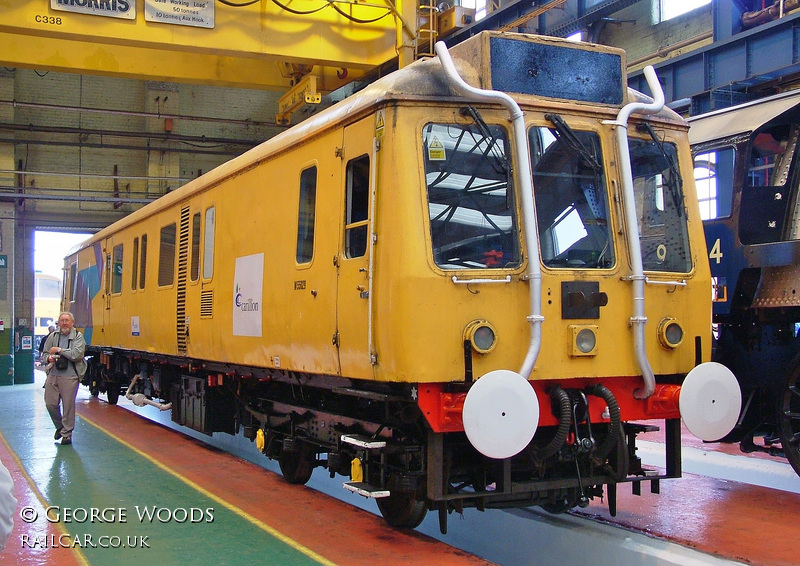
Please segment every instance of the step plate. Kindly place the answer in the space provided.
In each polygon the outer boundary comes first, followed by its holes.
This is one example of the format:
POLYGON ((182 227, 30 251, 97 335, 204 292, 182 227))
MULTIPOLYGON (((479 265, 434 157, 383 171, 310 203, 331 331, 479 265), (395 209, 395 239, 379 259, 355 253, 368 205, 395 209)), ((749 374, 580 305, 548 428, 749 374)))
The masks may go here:
POLYGON ((374 499, 388 497, 391 495, 389 490, 375 488, 375 487, 363 482, 343 482, 343 487, 348 490, 368 498, 374 499))
POLYGON ((376 441, 367 436, 359 435, 341 435, 341 442, 362 448, 369 449, 380 449, 386 446, 386 441, 376 441))

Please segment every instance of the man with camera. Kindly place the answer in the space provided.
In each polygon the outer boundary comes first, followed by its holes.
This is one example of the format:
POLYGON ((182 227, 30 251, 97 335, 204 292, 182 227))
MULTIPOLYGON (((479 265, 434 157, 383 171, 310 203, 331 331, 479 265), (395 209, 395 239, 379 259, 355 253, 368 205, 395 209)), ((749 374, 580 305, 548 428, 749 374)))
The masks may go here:
POLYGON ((54 439, 61 440, 62 445, 72 444, 72 434, 75 422, 75 402, 81 377, 86 372, 86 364, 84 360, 85 342, 83 335, 74 328, 74 316, 69 312, 61 312, 58 321, 59 331, 50 334, 46 340, 43 350, 46 352, 47 374, 44 397, 48 412, 56 428, 54 439))

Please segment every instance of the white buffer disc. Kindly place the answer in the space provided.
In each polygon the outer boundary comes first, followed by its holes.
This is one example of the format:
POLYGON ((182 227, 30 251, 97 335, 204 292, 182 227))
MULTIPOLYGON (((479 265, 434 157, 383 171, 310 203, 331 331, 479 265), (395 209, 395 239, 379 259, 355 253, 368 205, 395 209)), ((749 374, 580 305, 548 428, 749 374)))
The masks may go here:
POLYGON ((737 422, 741 407, 741 392, 734 374, 724 365, 714 362, 707 362, 697 366, 688 373, 682 385, 679 397, 680 412, 686 426, 692 434, 705 441, 713 441, 721 439, 731 431, 737 422))
POLYGON ((536 393, 528 381, 518 373, 508 370, 494 370, 481 377, 472 385, 465 399, 462 414, 465 432, 470 442, 479 452, 488 457, 498 459, 508 458, 517 454, 529 444, 537 429, 539 418, 539 405, 536 393))

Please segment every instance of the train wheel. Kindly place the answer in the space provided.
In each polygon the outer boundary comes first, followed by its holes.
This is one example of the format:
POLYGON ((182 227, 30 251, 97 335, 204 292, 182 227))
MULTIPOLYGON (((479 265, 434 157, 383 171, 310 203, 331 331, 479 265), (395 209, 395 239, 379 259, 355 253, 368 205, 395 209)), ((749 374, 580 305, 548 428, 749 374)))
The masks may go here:
POLYGON ((278 458, 279 467, 285 479, 291 484, 302 485, 308 482, 312 474, 315 462, 315 450, 313 445, 305 442, 299 441, 299 447, 294 450, 282 450, 278 458))
POLYGON ((780 436, 784 453, 797 474, 800 475, 800 367, 796 367, 789 379, 784 390, 779 399, 779 408, 778 413, 780 428, 780 436))
POLYGON ((422 522, 427 512, 426 502, 417 498, 416 492, 400 491, 392 490, 389 497, 380 498, 376 500, 380 513, 390 526, 400 528, 415 528, 422 522))

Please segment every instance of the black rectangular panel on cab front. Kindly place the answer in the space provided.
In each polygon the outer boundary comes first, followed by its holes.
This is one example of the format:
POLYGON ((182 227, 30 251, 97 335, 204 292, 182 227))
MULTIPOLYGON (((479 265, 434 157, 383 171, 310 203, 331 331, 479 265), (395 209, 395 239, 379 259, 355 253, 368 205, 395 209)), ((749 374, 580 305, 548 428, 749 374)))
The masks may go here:
POLYGON ((502 91, 578 101, 615 105, 623 104, 624 97, 622 57, 613 53, 605 53, 583 48, 560 45, 555 43, 518 41, 493 36, 490 41, 492 88, 502 91))

